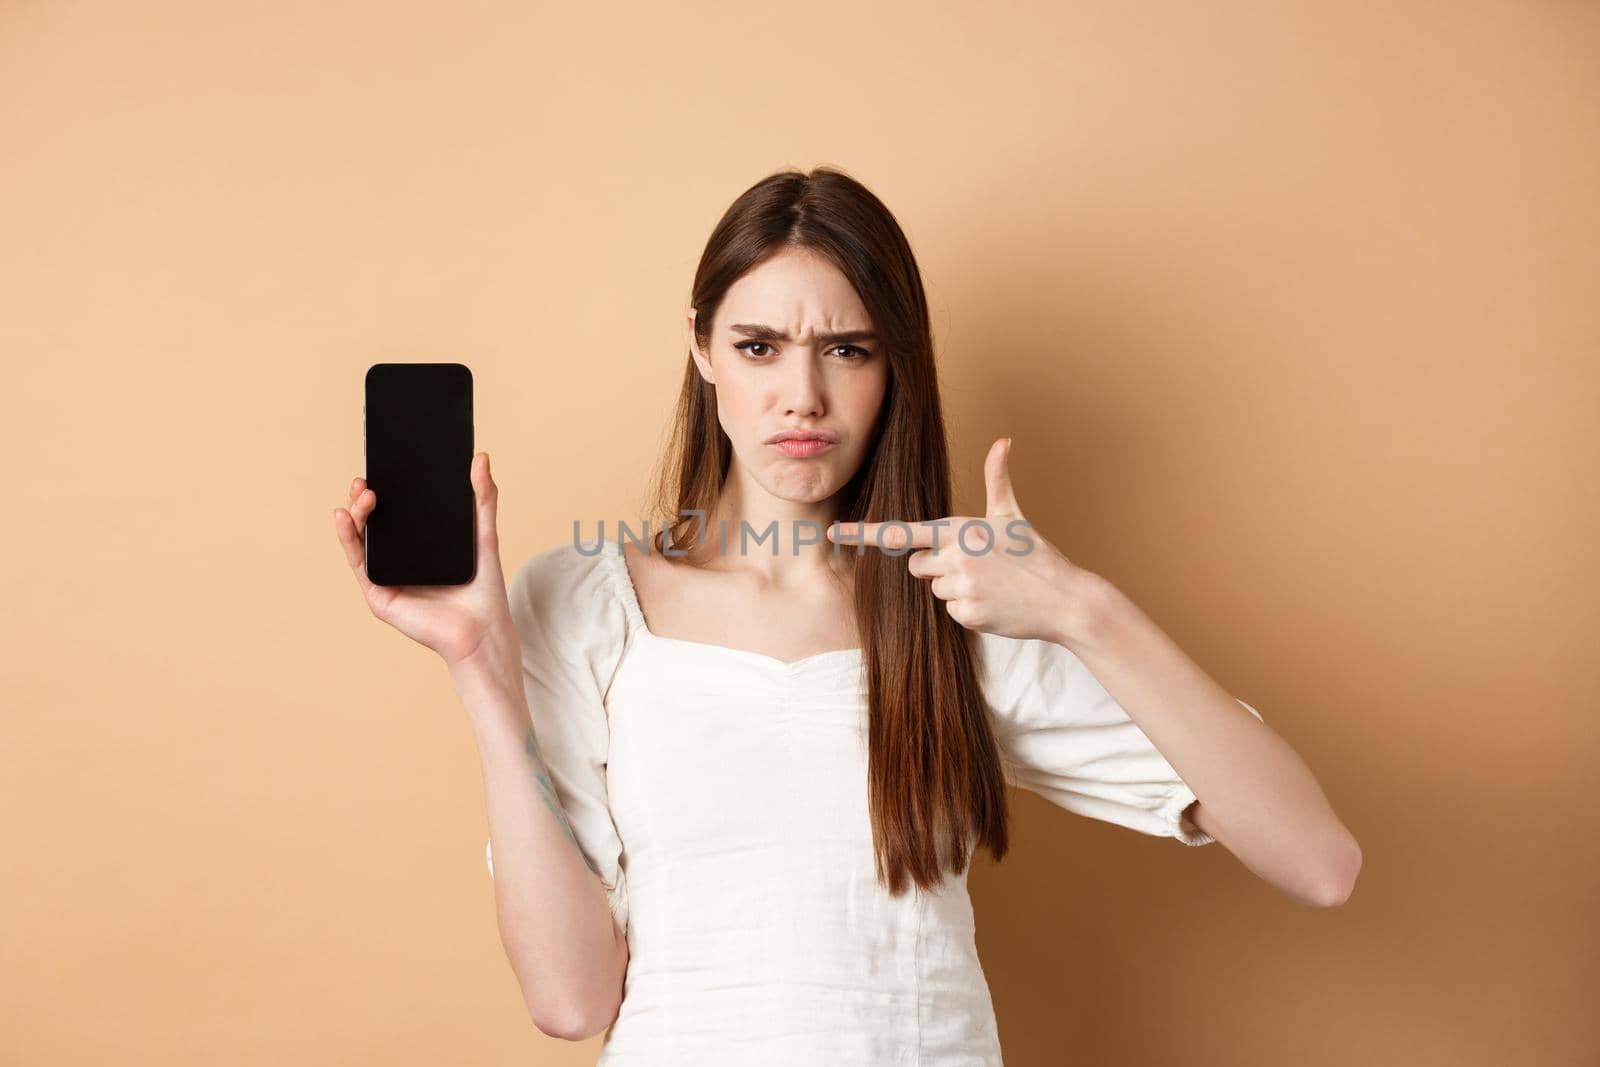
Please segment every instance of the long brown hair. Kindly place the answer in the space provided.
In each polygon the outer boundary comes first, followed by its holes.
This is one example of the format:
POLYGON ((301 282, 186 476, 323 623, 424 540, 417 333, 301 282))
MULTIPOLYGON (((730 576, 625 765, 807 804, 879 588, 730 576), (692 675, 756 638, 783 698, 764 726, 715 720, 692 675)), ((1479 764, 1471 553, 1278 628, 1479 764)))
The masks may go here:
MULTIPOLYGON (((932 889, 951 871, 963 872, 974 844, 986 845, 997 862, 1008 850, 1005 782, 996 741, 981 695, 974 638, 906 567, 905 557, 849 546, 839 550, 854 566, 854 607, 867 675, 869 727, 868 792, 879 881, 898 896, 909 877, 919 888, 932 889)), ((931 520, 951 515, 951 481, 928 309, 922 279, 906 237, 888 208, 862 184, 835 168, 819 167, 809 172, 781 170, 752 185, 730 205, 707 241, 691 287, 696 339, 708 350, 713 319, 729 287, 750 269, 786 248, 801 247, 825 255, 849 279, 867 310, 889 361, 888 383, 875 437, 859 468, 840 493, 840 521, 931 520)), ((687 358, 679 401, 655 481, 654 508, 667 543, 677 549, 693 541, 694 508, 711 515, 731 462, 733 448, 718 422, 715 387, 700 377, 692 357, 687 358)))

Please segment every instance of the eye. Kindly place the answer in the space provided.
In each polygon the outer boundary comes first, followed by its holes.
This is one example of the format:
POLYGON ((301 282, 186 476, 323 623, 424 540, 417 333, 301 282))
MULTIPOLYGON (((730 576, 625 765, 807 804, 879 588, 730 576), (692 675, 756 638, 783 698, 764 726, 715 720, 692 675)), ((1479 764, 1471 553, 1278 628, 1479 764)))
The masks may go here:
MULTIPOLYGON (((838 356, 848 362, 855 362, 867 359, 871 355, 868 351, 858 346, 849 344, 839 344, 830 347, 829 351, 836 354, 843 352, 845 354, 838 356)), ((770 348, 769 343, 757 340, 749 340, 737 343, 733 347, 744 352, 747 357, 752 357, 757 360, 764 358, 766 352, 757 352, 756 347, 764 350, 770 348)))

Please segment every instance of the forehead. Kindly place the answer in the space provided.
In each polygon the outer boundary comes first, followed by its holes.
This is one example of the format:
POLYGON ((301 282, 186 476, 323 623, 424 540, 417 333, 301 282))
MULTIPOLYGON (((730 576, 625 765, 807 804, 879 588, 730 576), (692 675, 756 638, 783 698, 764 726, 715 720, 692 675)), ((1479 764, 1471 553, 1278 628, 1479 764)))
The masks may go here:
POLYGON ((756 323, 777 327, 795 337, 813 330, 840 331, 872 328, 871 318, 851 283, 831 261, 817 253, 801 248, 788 248, 750 270, 731 285, 716 315, 716 328, 726 330, 730 323, 756 323))

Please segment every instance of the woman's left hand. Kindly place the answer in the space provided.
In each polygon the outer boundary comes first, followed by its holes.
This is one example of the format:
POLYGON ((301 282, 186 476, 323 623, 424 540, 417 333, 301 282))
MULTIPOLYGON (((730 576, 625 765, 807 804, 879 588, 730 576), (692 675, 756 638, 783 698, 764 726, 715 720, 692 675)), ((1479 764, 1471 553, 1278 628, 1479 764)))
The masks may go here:
POLYGON ((836 523, 827 528, 829 540, 840 544, 869 545, 899 554, 908 547, 917 549, 906 556, 909 573, 930 580, 929 589, 944 602, 949 615, 966 628, 1017 638, 1041 638, 1069 646, 1089 629, 1098 577, 1071 562, 1051 544, 1031 530, 1016 501, 1008 469, 1010 438, 1001 438, 992 445, 985 462, 986 516, 952 516, 939 520, 836 523))

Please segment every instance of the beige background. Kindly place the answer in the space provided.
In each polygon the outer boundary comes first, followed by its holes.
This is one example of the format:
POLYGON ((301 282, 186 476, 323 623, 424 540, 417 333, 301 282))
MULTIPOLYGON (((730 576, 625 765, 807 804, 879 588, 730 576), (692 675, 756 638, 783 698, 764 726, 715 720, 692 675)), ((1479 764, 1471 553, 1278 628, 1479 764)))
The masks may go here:
POLYGON ((701 243, 730 199, 773 168, 835 163, 869 184, 902 219, 928 281, 963 500, 981 502, 981 458, 994 437, 1012 434, 1018 499, 1055 544, 1124 588, 1230 691, 1254 703, 1309 761, 1365 849, 1364 874, 1345 909, 1303 910, 1215 847, 1196 850, 1080 819, 1019 793, 1013 857, 973 872, 980 938, 1009 1065, 1580 1064, 1600 1058, 1600 849, 1595 794, 1600 503, 1600 6, 1576 2, 917 5, 712 5, 130 4, 0 3, 0 333, 7 488, 0 1060, 18 1064, 559 1064, 592 1062, 598 1042, 568 1046, 531 1029, 495 933, 476 754, 440 663, 365 613, 330 520, 361 463, 361 374, 375 360, 463 360, 476 372, 478 443, 494 456, 507 567, 567 538, 572 517, 634 516, 682 368, 681 315, 701 243))

